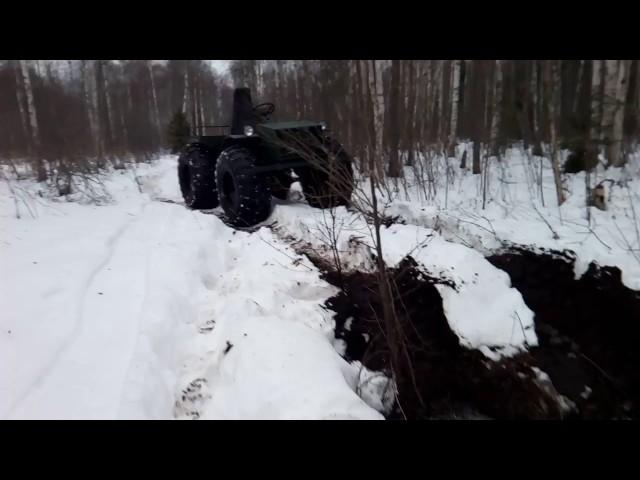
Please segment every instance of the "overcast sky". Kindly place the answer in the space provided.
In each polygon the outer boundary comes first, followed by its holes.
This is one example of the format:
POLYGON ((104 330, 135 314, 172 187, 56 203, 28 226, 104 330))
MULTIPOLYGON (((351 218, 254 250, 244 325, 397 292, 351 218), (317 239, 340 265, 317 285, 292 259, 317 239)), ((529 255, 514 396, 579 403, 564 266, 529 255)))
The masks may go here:
POLYGON ((221 73, 226 72, 228 68, 230 61, 228 60, 210 60, 212 67, 221 73))

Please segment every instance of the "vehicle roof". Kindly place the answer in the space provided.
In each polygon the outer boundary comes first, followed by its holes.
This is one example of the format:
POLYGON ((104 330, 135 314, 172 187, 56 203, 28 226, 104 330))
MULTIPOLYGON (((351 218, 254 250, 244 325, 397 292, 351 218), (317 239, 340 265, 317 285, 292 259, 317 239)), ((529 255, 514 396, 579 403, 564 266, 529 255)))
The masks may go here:
POLYGON ((268 128, 275 130, 286 129, 298 128, 311 127, 320 125, 320 122, 302 120, 300 121, 271 122, 260 124, 260 126, 268 128))

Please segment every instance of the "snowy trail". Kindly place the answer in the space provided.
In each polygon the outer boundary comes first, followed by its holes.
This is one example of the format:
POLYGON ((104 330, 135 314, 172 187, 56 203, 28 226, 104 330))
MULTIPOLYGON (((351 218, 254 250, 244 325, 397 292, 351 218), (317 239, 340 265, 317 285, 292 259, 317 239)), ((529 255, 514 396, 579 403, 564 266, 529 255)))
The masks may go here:
MULTIPOLYGON (((105 181, 114 201, 106 206, 40 199, 36 185, 25 182, 19 187, 32 192, 20 206, 23 218, 15 219, 16 204, 5 183, 0 183, 0 418, 267 419, 383 419, 382 380, 358 395, 362 379, 376 374, 346 362, 337 352, 332 313, 321 307, 337 290, 323 280, 307 257, 296 253, 303 244, 327 255, 325 238, 331 221, 324 211, 311 208, 293 190, 289 202, 278 202, 268 222, 276 226, 247 233, 229 228, 212 212, 195 212, 184 208, 177 182, 174 156, 137 167, 137 180, 130 171, 113 171, 105 181)), ((425 272, 448 282, 437 286, 448 323, 465 346, 479 349, 490 359, 513 354, 537 343, 533 314, 506 274, 489 263, 481 254, 499 246, 491 234, 445 215, 458 210, 395 200, 386 212, 404 218, 409 224, 392 224, 381 231, 385 260, 392 267, 410 253, 425 272)), ((366 270, 371 267, 371 228, 366 222, 341 207, 335 211, 343 268, 366 270)), ((494 203, 486 211, 501 238, 519 240, 531 229, 539 245, 549 245, 550 229, 538 218, 536 228, 517 225, 538 217, 526 209, 527 197, 516 205, 514 217, 498 217, 505 205, 494 203)), ((594 257, 623 265, 630 255, 619 248, 608 253, 586 246, 582 249, 582 264, 594 257)), ((474 211, 473 202, 463 203, 467 189, 460 186, 459 211, 474 211)), ((555 223, 564 247, 571 246, 575 238, 555 223)), ((636 265, 624 266, 628 282, 638 282, 636 265)), ((622 225, 629 239, 633 225, 628 221, 622 225)), ((594 217, 604 223, 607 211, 594 217)))
POLYGON ((138 239, 140 232, 146 225, 144 213, 140 213, 136 218, 127 222, 111 237, 105 242, 106 255, 90 273, 77 301, 77 318, 72 332, 64 341, 44 371, 28 388, 17 409, 11 412, 18 416, 35 409, 44 418, 56 418, 58 412, 65 411, 64 417, 68 418, 67 410, 73 411, 72 418, 109 417, 114 409, 107 397, 97 397, 93 394, 100 389, 117 390, 123 370, 127 369, 131 348, 131 333, 136 330, 136 312, 145 288, 144 271, 141 267, 145 253, 146 242, 138 239), (48 392, 68 383, 70 376, 74 382, 68 385, 68 397, 52 397, 48 392), (73 399, 69 405, 69 397, 73 399))
MULTIPOLYGON (((154 206, 145 197, 126 203, 126 210, 116 205, 92 209, 74 228, 69 224, 57 229, 59 233, 49 242, 39 242, 28 250, 38 258, 46 258, 47 270, 38 274, 31 274, 26 265, 28 258, 18 253, 7 260, 3 255, 3 263, 18 272, 27 270, 24 280, 5 285, 3 303, 15 294, 23 298, 23 302, 13 302, 8 321, 15 319, 13 333, 22 347, 2 349, 10 357, 2 362, 2 377, 11 379, 2 403, 7 418, 111 418, 117 408, 112 394, 101 394, 103 390, 110 393, 119 391, 123 374, 128 370, 141 302, 148 284, 144 267, 157 226, 162 225, 151 213, 154 206), (36 360, 26 358, 27 344, 42 344, 44 348, 36 360), (75 252, 82 260, 76 260, 68 255, 68 246, 83 243, 86 248, 75 252), (30 285, 34 275, 38 275, 38 285, 30 285), (30 293, 36 298, 44 290, 40 300, 29 300, 30 293), (37 303, 40 308, 36 312, 30 307, 37 303)), ((72 222, 86 207, 63 217, 44 215, 33 222, 30 238, 36 242, 62 223, 72 222)), ((25 245, 17 243, 15 249, 24 249, 25 245)))
POLYGON ((98 207, 73 203, 34 204, 35 218, 14 219, 12 199, 3 191, 0 197, 1 238, 0 263, 3 273, 0 283, 0 418, 94 419, 123 418, 383 418, 355 394, 358 371, 344 361, 333 348, 333 319, 320 306, 335 290, 320 279, 316 268, 264 229, 254 233, 236 232, 215 216, 184 209, 175 180, 175 159, 168 158, 139 170, 143 194, 128 174, 115 175, 108 185, 116 204, 98 207))

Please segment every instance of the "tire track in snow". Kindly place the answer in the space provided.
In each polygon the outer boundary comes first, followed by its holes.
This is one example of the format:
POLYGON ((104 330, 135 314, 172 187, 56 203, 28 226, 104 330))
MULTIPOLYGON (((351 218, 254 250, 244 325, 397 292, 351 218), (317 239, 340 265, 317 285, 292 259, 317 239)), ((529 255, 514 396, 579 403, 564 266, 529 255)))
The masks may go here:
POLYGON ((51 361, 47 363, 23 392, 11 405, 6 411, 5 418, 10 418, 16 409, 38 388, 43 385, 59 364, 66 354, 71 348, 77 340, 81 334, 84 321, 84 313, 86 309, 87 295, 94 281, 99 274, 111 261, 117 248, 118 243, 134 224, 138 222, 144 212, 146 205, 140 209, 133 219, 127 221, 119 227, 115 234, 109 237, 105 243, 107 251, 100 262, 92 269, 87 277, 84 287, 81 292, 76 311, 76 320, 70 333, 63 341, 53 354, 51 361))
MULTIPOLYGON (((135 317, 136 321, 137 331, 134 347, 130 362, 124 377, 126 381, 122 383, 118 397, 117 418, 129 418, 129 412, 127 403, 131 403, 131 399, 126 399, 127 395, 131 396, 131 392, 138 395, 142 395, 136 382, 135 378, 141 365, 135 364, 137 360, 136 354, 144 349, 143 342, 149 344, 150 340, 144 324, 146 314, 149 309, 149 305, 152 300, 152 274, 153 256, 150 248, 145 248, 144 273, 144 293, 135 317)), ((162 222, 152 222, 154 229, 154 234, 149 238, 147 243, 160 252, 166 245, 170 226, 174 225, 176 214, 179 210, 173 206, 162 205, 166 202, 162 199, 154 198, 150 206, 152 218, 157 215, 162 217, 162 222)), ((155 345, 151 345, 152 350, 155 345)), ((140 398, 135 398, 139 402, 140 398)))
POLYGON ((381 415, 365 403, 354 390, 353 381, 354 371, 333 347, 334 323, 332 314, 320 306, 336 289, 320 279, 318 270, 305 258, 295 254, 287 244, 279 240, 267 228, 248 233, 229 228, 216 218, 209 224, 217 242, 207 252, 203 263, 215 273, 215 281, 205 282, 207 273, 201 271, 202 291, 197 309, 197 326, 207 328, 195 330, 187 341, 190 345, 175 391, 174 417, 178 419, 294 419, 347 418, 382 419, 381 415), (264 242, 271 242, 274 248, 267 247, 264 242))

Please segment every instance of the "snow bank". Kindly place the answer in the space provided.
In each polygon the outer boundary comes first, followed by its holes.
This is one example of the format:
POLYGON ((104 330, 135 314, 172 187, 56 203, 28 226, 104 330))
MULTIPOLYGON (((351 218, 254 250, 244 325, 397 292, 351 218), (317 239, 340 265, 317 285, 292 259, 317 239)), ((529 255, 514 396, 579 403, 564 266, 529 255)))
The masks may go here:
MULTIPOLYGON (((381 230, 381 238, 385 263, 393 268, 407 256, 411 256, 418 262, 425 273, 443 281, 437 288, 443 300, 444 311, 449 324, 464 346, 480 349, 487 357, 494 358, 512 355, 530 346, 537 345, 532 312, 526 305, 520 293, 512 287, 509 276, 489 263, 482 254, 468 247, 445 240, 434 230, 422 226, 394 224, 381 230)), ((300 243, 307 243, 320 254, 330 259, 325 242, 328 229, 335 228, 338 240, 337 248, 341 253, 341 260, 345 269, 374 269, 371 257, 374 244, 372 226, 368 224, 357 214, 349 212, 343 207, 336 208, 335 222, 327 211, 319 210, 301 204, 294 207, 278 206, 271 219, 276 221, 276 229, 281 235, 301 239, 300 243)))
POLYGON ((278 240, 265 227, 252 234, 231 230, 214 217, 212 238, 216 238, 217 248, 203 252, 201 272, 206 290, 198 303, 201 307, 196 316, 199 329, 192 339, 182 368, 181 383, 186 386, 196 379, 202 379, 207 398, 179 399, 175 408, 179 418, 230 419, 239 418, 272 419, 361 418, 376 419, 383 418, 356 396, 346 373, 346 363, 333 348, 335 326, 331 313, 320 307, 328 298, 336 293, 336 289, 320 279, 316 267, 278 240))
MULTIPOLYGON (((604 169, 601 165, 591 176, 592 186, 605 180, 608 210, 602 211, 591 207, 591 224, 587 221, 585 202, 585 173, 566 175, 564 184, 567 200, 559 209, 557 205, 554 180, 550 162, 539 157, 528 157, 520 149, 508 149, 503 162, 492 159, 489 163, 487 182, 486 204, 483 209, 482 176, 458 168, 458 160, 448 160, 449 167, 454 171, 447 188, 445 170, 446 161, 442 158, 433 158, 434 168, 438 173, 432 193, 428 198, 416 179, 412 170, 407 168, 405 172, 408 184, 406 192, 400 186, 393 200, 386 199, 386 215, 402 217, 406 222, 437 229, 446 239, 470 246, 485 253, 493 252, 507 242, 541 248, 560 250, 569 249, 576 253, 575 272, 577 279, 585 272, 592 261, 602 266, 616 266, 621 269, 623 283, 631 289, 640 290, 640 236, 637 225, 640 219, 640 154, 633 155, 626 167, 604 169)), ((471 147, 463 144, 459 149, 459 158, 463 149, 471 147)))

